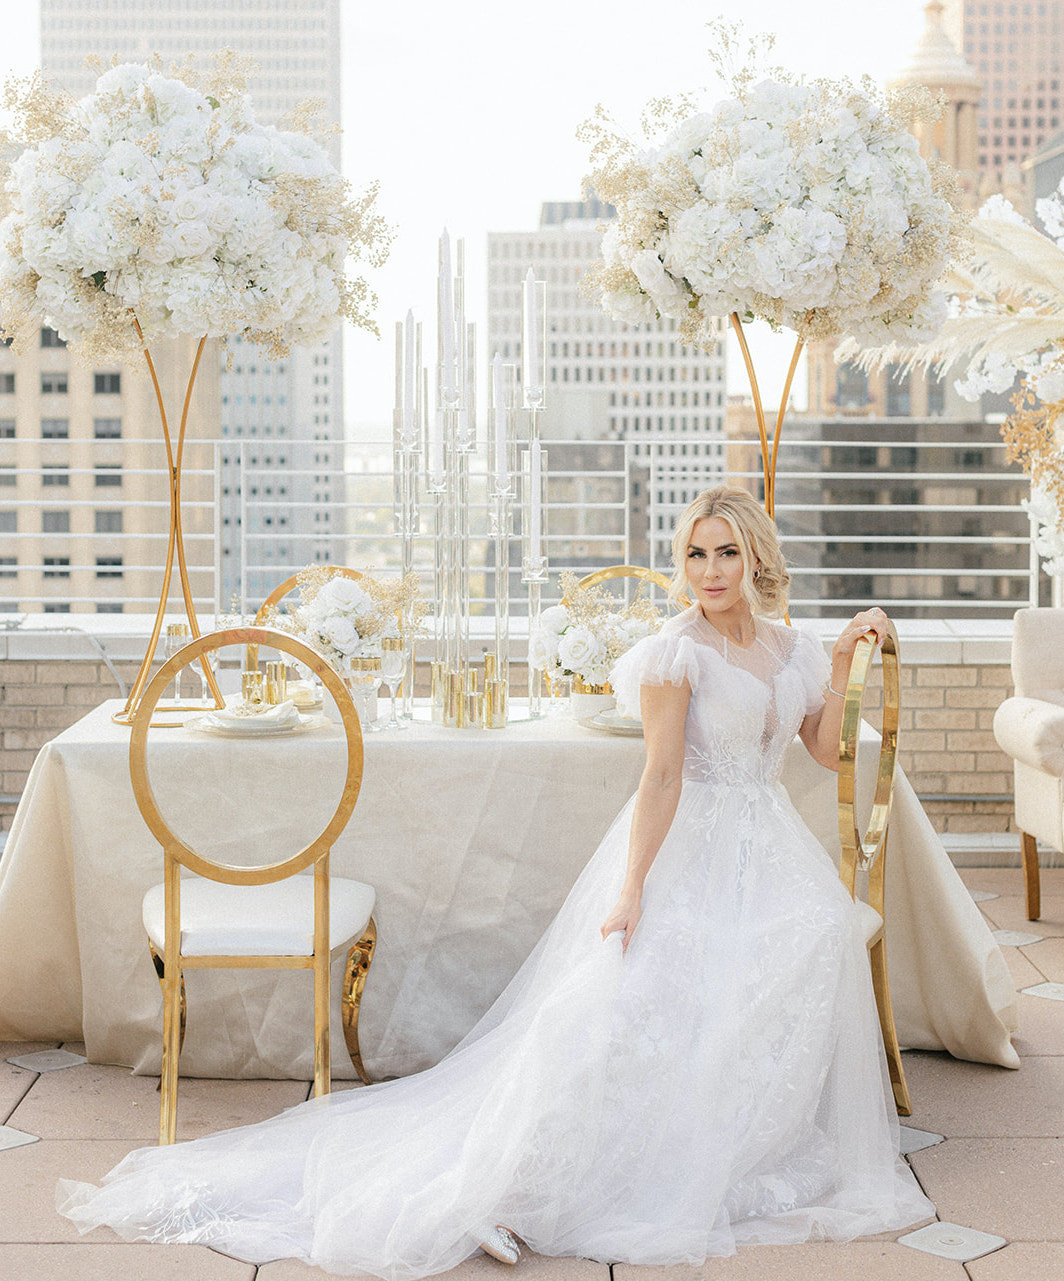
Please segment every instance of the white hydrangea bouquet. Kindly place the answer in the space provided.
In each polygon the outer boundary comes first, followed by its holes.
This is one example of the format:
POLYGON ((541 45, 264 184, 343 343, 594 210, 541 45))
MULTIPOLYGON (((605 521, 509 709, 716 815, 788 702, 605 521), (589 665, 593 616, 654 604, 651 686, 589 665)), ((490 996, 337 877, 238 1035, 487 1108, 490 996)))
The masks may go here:
POLYGON ((603 261, 589 281, 609 315, 632 325, 670 316, 690 343, 714 340, 713 319, 730 314, 792 329, 802 341, 852 334, 865 343, 923 340, 938 330, 946 315, 943 293, 935 287, 958 247, 963 227, 955 179, 946 165, 924 162, 909 126, 915 115, 937 115, 938 107, 923 89, 883 96, 870 82, 797 82, 777 68, 764 80, 752 69, 772 40, 750 42, 743 71, 730 71, 740 43, 738 26, 711 22, 712 60, 731 85, 733 94, 708 111, 691 112, 692 98, 654 103, 643 125, 648 137, 669 120, 676 122, 663 141, 638 149, 601 110, 581 131, 593 147, 589 186, 618 213, 603 237, 603 261))
POLYGON ((637 641, 656 632, 665 618, 648 598, 639 593, 628 605, 609 595, 602 586, 581 587, 575 574, 567 571, 561 574, 562 603, 541 611, 538 627, 531 633, 529 641, 529 661, 532 667, 545 673, 551 678, 564 677, 576 679, 589 687, 605 687, 615 662, 637 641))
POLYGON ((353 579, 334 566, 309 566, 298 574, 299 602, 290 614, 273 609, 265 620, 265 625, 295 635, 319 653, 344 678, 350 676, 354 659, 379 656, 379 642, 384 636, 399 637, 401 628, 409 635, 416 631, 424 612, 424 605, 419 596, 419 581, 416 574, 394 579, 379 579, 366 575, 353 579))
POLYGON ((160 63, 116 65, 101 73, 93 93, 80 100, 50 92, 40 74, 7 87, 7 105, 15 110, 15 128, 1 139, 6 154, 19 153, 7 169, 0 237, 0 314, 17 347, 46 323, 95 360, 138 354, 156 338, 183 334, 225 337, 236 332, 260 344, 271 358, 284 354, 290 345, 324 340, 341 317, 375 330, 370 312, 374 299, 364 279, 346 275, 346 264, 361 257, 375 266, 384 258, 390 233, 373 209, 376 188, 355 200, 314 134, 321 131, 317 104, 304 104, 286 130, 256 124, 246 89, 249 64, 225 52, 205 71, 192 60, 164 76, 160 63))

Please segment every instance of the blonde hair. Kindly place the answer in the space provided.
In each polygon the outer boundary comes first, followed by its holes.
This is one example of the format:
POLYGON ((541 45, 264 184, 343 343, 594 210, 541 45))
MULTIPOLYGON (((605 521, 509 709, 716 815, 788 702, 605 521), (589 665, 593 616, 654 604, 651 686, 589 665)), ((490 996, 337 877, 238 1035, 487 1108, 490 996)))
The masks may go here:
POLYGON ((672 541, 672 552, 674 571, 669 590, 669 600, 678 601, 688 588, 686 568, 688 547, 694 527, 701 520, 714 517, 722 519, 728 524, 740 549, 743 563, 742 594, 753 613, 778 618, 786 612, 790 580, 780 545, 778 529, 755 498, 747 491, 731 485, 722 485, 705 491, 692 501, 680 516, 672 541), (755 579, 755 566, 760 571, 755 579))

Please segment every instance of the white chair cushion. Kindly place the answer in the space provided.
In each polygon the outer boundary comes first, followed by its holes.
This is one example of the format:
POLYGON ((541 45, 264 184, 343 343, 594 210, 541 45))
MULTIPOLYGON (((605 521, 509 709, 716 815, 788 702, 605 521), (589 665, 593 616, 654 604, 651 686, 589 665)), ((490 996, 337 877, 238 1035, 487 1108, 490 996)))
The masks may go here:
POLYGON ((855 906, 858 910, 861 929, 867 945, 872 945, 883 926, 883 919, 875 909, 861 899, 855 899, 855 906))
MULTIPOLYGON (((181 878, 181 952, 187 956, 311 956, 313 949, 313 876, 299 875, 264 886, 238 886, 220 883, 197 876, 181 878)), ((330 950, 362 936, 376 902, 373 887, 350 879, 330 878, 330 950)), ((165 887, 159 883, 145 894, 142 907, 143 926, 160 956, 165 948, 165 887)))

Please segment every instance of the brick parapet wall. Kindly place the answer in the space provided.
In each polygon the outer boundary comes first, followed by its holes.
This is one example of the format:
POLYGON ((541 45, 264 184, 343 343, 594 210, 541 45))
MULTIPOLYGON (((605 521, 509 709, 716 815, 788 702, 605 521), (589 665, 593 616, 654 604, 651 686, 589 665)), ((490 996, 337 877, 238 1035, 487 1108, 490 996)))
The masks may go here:
MULTIPOLYGON (((899 760, 918 794, 925 798, 925 807, 937 831, 950 834, 1015 832, 1011 809, 1012 769, 1010 760, 997 748, 992 731, 993 710, 1011 693, 1011 676, 1007 663, 921 664, 903 665, 899 760), (1000 800, 970 799, 989 796, 1005 798, 1000 800), (948 795, 957 799, 931 799, 948 795)), ((41 658, 0 660, 0 795, 16 798, 21 792, 39 748, 97 704, 120 694, 113 676, 103 662, 41 658)), ((880 668, 875 665, 865 699, 865 717, 877 725, 881 698, 880 668)), ((0 804, 0 829, 9 828, 15 805, 11 800, 0 804)), ((115 665, 123 679, 132 684, 137 664, 122 662, 115 665)), ((513 673, 520 681, 524 665, 513 673)))

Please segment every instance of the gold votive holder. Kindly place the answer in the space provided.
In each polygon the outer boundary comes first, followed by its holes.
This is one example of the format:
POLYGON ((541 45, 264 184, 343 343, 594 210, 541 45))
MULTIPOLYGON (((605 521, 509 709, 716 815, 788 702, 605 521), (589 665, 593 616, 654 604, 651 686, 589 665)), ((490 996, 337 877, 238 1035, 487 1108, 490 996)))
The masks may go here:
POLYGON ((484 695, 474 690, 466 694, 466 724, 468 728, 478 729, 483 728, 483 715, 484 695))
POLYGON ((447 701, 445 723, 448 727, 464 728, 466 717, 466 701, 463 674, 459 671, 446 674, 447 686, 447 701))
POLYGON ((486 691, 486 704, 484 712, 486 728, 505 728, 507 720, 508 682, 503 679, 497 679, 488 683, 486 691))
POLYGON ((494 652, 488 651, 484 653, 484 687, 486 691, 489 683, 495 680, 497 675, 497 657, 494 652))
POLYGON ((286 664, 280 660, 271 660, 266 662, 265 700, 268 705, 276 705, 284 702, 287 696, 287 673, 286 664))
POLYGON ((262 707, 264 703, 263 673, 259 671, 244 671, 241 677, 241 689, 243 702, 246 708, 258 709, 262 707))

